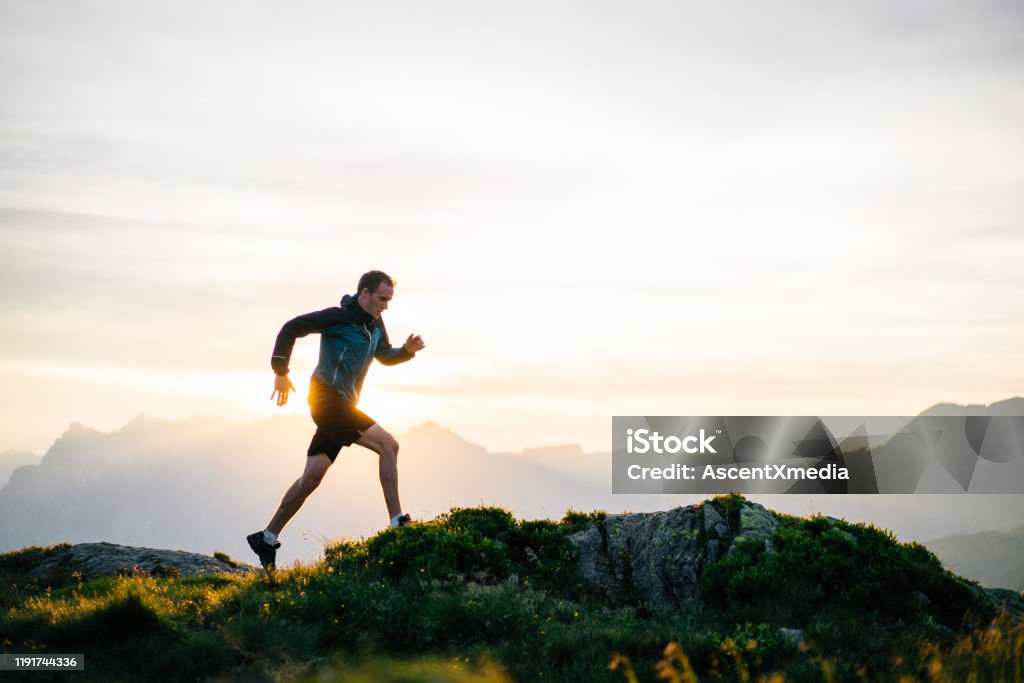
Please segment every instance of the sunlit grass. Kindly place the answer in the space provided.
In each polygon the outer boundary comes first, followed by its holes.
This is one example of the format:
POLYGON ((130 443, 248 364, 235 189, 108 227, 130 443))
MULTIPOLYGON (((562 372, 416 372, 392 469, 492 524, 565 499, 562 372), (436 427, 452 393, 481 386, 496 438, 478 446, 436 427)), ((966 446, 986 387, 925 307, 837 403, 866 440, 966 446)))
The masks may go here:
POLYGON ((704 675, 699 675, 683 647, 677 642, 671 642, 664 648, 661 658, 648 671, 635 666, 628 654, 615 653, 608 664, 609 670, 619 673, 621 682, 632 683, 648 680, 656 680, 668 683, 698 683, 703 680, 733 680, 745 683, 783 683, 805 679, 820 680, 829 683, 846 680, 945 683, 983 682, 996 681, 1011 683, 1024 680, 1024 620, 1001 613, 987 626, 959 636, 951 647, 944 648, 934 642, 922 641, 915 656, 908 659, 898 656, 892 657, 887 668, 877 670, 842 662, 816 650, 812 643, 801 647, 800 652, 805 655, 806 670, 794 674, 766 668, 761 657, 757 653, 760 644, 754 640, 739 642, 730 638, 723 640, 704 675))

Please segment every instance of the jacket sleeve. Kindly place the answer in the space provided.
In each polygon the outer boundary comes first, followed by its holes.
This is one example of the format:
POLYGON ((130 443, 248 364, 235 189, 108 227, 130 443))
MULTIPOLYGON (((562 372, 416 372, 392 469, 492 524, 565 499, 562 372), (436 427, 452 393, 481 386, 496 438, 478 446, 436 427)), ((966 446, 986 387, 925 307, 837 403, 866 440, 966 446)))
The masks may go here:
POLYGON ((391 347, 386 330, 382 323, 381 327, 382 335, 377 347, 375 354, 375 358, 381 363, 385 365, 395 365, 409 360, 413 358, 415 354, 409 352, 405 349, 404 345, 397 348, 391 347))
POLYGON ((289 363, 294 344, 297 338, 320 332, 336 324, 344 322, 346 316, 344 310, 338 307, 334 307, 298 316, 285 323, 277 336, 271 360, 271 366, 276 375, 286 375, 289 371, 289 363))

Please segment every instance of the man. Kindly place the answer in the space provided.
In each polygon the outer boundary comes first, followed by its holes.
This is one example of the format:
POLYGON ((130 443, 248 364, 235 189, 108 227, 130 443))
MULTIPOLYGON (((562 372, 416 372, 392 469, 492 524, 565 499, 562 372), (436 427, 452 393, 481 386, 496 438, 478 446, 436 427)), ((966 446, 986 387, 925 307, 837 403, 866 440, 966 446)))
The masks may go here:
POLYGON ((321 333, 319 361, 311 378, 308 401, 317 428, 309 446, 303 474, 288 489, 266 529, 249 535, 247 541, 266 569, 274 569, 279 534, 320 482, 342 448, 356 443, 379 454, 379 477, 392 527, 409 523, 409 516, 403 513, 399 501, 397 463, 399 444, 392 436, 356 407, 365 375, 373 357, 387 366, 410 360, 425 344, 419 335, 410 335, 402 347, 392 348, 381 317, 393 295, 395 281, 385 273, 375 270, 360 276, 356 297, 344 295, 341 305, 297 317, 286 323, 278 334, 271 361, 276 377, 271 399, 277 396, 277 406, 285 406, 290 391, 295 389, 288 377, 288 364, 296 338, 313 333, 321 333))

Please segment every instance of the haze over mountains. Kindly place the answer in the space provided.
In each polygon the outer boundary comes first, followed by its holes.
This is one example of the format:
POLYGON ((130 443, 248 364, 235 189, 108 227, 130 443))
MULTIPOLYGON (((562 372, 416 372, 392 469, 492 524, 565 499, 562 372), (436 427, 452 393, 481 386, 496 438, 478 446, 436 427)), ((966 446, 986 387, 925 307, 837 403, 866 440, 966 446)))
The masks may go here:
POLYGON ((985 586, 1008 588, 1019 592, 1024 590, 1024 524, 1010 531, 989 531, 972 534, 958 534, 929 541, 928 546, 942 561, 945 566, 960 575, 975 579, 985 586))
POLYGON ((21 466, 39 463, 42 457, 27 451, 9 450, 0 454, 0 490, 6 484, 14 470, 21 466))
MULTIPOLYGON (((200 417, 172 421, 138 416, 117 432, 101 433, 75 423, 61 435, 40 461, 25 453, 0 455, 0 478, 5 464, 21 462, 0 492, 0 552, 34 544, 99 541, 209 553, 219 549, 249 562, 252 558, 243 536, 265 525, 286 488, 300 474, 313 425, 307 416, 274 417, 247 423, 200 417)), ((707 496, 679 495, 611 495, 611 452, 587 453, 572 445, 532 448, 516 453, 492 453, 433 423, 425 423, 400 436, 400 481, 405 509, 416 518, 429 519, 455 506, 495 505, 507 508, 520 518, 560 518, 566 510, 656 511, 697 502, 707 496)), ((749 496, 781 512, 804 515, 816 512, 892 529, 901 541, 927 541, 948 535, 1011 530, 1024 521, 1024 495, 749 496)), ((279 563, 316 558, 326 538, 369 535, 386 525, 387 517, 377 477, 376 456, 363 448, 344 449, 335 466, 283 535, 279 563)), ((989 407, 1004 411, 1010 401, 989 407)))

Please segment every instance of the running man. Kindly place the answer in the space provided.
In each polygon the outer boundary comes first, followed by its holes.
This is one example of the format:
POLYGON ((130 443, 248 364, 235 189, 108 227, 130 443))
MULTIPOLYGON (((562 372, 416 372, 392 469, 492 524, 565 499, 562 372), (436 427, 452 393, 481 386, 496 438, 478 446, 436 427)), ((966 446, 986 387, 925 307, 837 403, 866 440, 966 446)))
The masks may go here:
POLYGON ((343 447, 356 443, 379 454, 379 475, 391 526, 402 526, 410 521, 409 515, 403 513, 399 502, 397 460, 399 445, 395 438, 356 407, 365 375, 373 357, 388 366, 409 360, 426 346, 419 335, 410 335, 402 347, 391 347, 381 316, 393 296, 395 281, 385 273, 375 270, 361 275, 355 297, 345 294, 340 306, 302 315, 287 322, 278 334, 271 361, 276 377, 271 399, 276 396, 278 406, 285 405, 294 387, 288 377, 288 364, 296 338, 320 332, 319 361, 311 378, 308 399, 312 417, 317 427, 308 449, 304 471, 285 493, 277 510, 265 530, 252 533, 246 539, 266 570, 274 569, 279 535, 307 498, 317 487, 343 447))

